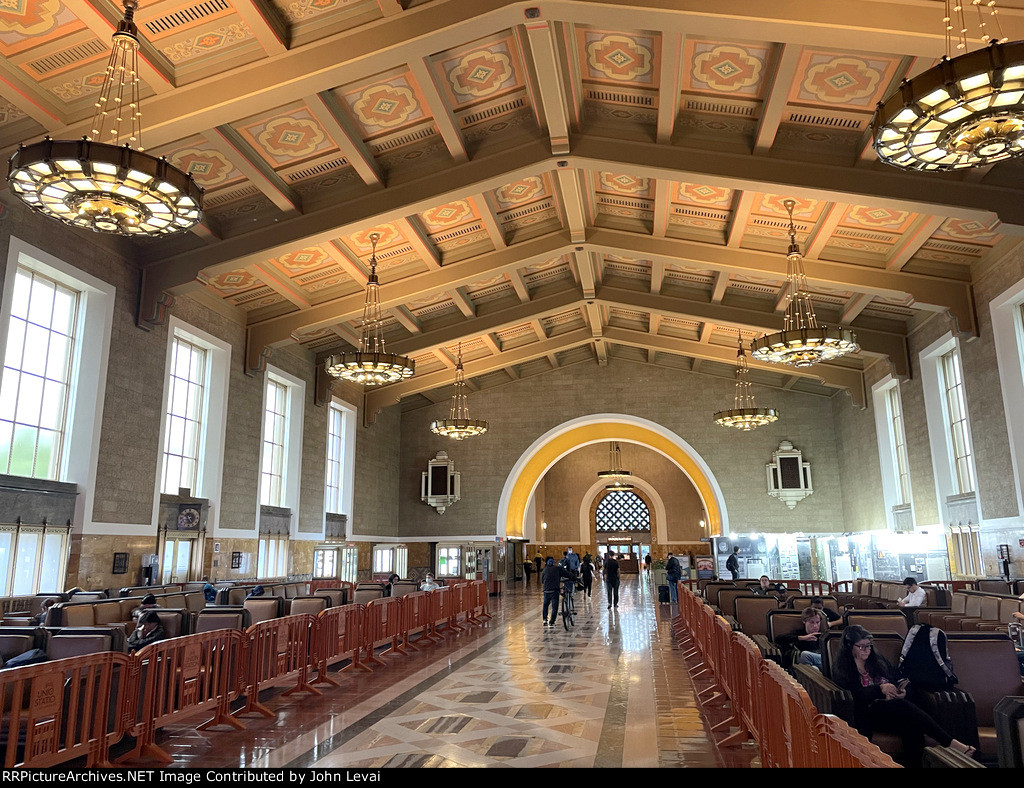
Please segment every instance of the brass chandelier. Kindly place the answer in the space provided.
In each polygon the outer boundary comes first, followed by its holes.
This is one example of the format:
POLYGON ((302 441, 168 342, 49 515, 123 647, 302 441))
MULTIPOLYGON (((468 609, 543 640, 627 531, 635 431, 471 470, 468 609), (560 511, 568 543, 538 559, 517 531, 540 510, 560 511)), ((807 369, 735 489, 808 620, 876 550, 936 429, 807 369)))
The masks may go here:
POLYGON ((972 0, 981 39, 988 46, 968 53, 964 1, 945 0, 946 54, 938 64, 910 80, 904 80, 896 91, 879 103, 872 121, 873 146, 882 161, 898 167, 923 171, 951 171, 988 165, 1024 154, 1024 41, 1008 42, 1002 35, 994 0, 972 0), (992 33, 981 8, 983 4, 989 8, 992 33))
POLYGON ((485 433, 488 428, 488 422, 481 420, 474 420, 469 417, 468 400, 462 360, 461 342, 459 343, 455 382, 455 391, 452 398, 449 418, 432 421, 431 428, 433 433, 461 441, 468 437, 474 437, 485 433))
POLYGON ((790 297, 785 314, 783 331, 771 334, 757 339, 752 343, 751 356, 758 361, 804 367, 823 361, 831 360, 859 350, 854 332, 841 327, 831 328, 818 323, 807 287, 802 255, 796 240, 796 231, 793 218, 794 201, 790 199, 783 201, 789 216, 788 285, 790 297))
POLYGON ((632 475, 631 471, 622 469, 620 445, 617 442, 609 443, 609 469, 601 471, 597 474, 600 479, 611 480, 605 489, 612 491, 622 491, 631 490, 635 487, 625 480, 632 475))
POLYGON ((124 16, 112 38, 112 48, 96 107, 91 134, 79 140, 45 140, 18 148, 9 160, 8 183, 13 193, 34 210, 73 226, 105 233, 139 237, 157 237, 187 230, 200 220, 202 190, 190 175, 176 168, 165 159, 146 154, 142 145, 138 69, 139 34, 133 18, 138 0, 123 0, 124 16))
POLYGON ((334 377, 366 386, 384 385, 413 376, 416 365, 409 357, 388 353, 386 349, 382 326, 383 322, 379 290, 380 285, 376 270, 376 248, 380 238, 380 233, 372 233, 368 236, 372 246, 370 261, 371 271, 368 279, 362 319, 359 346, 356 351, 332 355, 325 360, 326 371, 334 377))
POLYGON ((743 431, 749 431, 774 422, 779 418, 779 412, 773 408, 758 408, 747 376, 749 371, 741 335, 739 343, 736 378, 736 389, 733 409, 716 412, 713 418, 716 423, 722 426, 733 427, 743 431))

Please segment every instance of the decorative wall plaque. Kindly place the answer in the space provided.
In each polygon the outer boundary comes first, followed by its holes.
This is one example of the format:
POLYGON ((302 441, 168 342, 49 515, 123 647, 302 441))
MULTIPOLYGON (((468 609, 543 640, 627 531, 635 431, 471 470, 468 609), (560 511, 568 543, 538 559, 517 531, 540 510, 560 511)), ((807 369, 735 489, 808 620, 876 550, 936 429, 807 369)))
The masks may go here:
POLYGON ((428 464, 428 470, 422 473, 421 484, 421 500, 436 509, 439 514, 443 514, 447 507, 461 499, 461 473, 454 470, 454 463, 449 458, 446 452, 440 451, 428 464))
POLYGON ((797 503, 813 493, 810 464, 803 461, 802 452, 794 447, 790 441, 785 440, 780 443, 777 451, 773 453, 772 461, 766 465, 768 488, 768 494, 781 500, 792 510, 797 503))

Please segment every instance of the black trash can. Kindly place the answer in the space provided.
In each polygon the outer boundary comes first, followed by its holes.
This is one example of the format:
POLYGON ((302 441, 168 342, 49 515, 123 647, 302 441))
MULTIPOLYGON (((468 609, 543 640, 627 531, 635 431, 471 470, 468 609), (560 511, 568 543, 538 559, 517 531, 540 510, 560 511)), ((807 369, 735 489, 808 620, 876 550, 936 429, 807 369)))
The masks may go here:
POLYGON ((658 595, 660 603, 670 603, 670 593, 669 586, 665 585, 658 585, 658 595))

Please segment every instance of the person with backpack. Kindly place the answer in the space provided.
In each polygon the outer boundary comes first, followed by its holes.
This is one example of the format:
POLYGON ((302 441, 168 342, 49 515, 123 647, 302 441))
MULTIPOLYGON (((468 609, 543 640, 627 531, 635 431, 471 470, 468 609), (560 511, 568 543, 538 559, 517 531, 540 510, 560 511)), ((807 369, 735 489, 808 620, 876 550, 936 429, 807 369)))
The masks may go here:
POLYGON ((832 678, 840 687, 852 693, 854 701, 854 725, 861 734, 869 738, 873 732, 887 732, 900 736, 903 746, 902 765, 909 767, 921 767, 926 735, 942 746, 949 747, 970 757, 974 755, 976 749, 955 739, 927 713, 907 698, 907 680, 898 680, 896 671, 884 658, 874 651, 872 634, 860 625, 850 625, 844 630, 840 649, 832 670, 832 678))
POLYGON ((666 566, 666 577, 669 588, 670 598, 671 603, 678 603, 678 588, 677 584, 681 580, 682 574, 681 566, 676 556, 669 551, 666 566))
POLYGON ((728 558, 726 562, 726 569, 731 573, 733 582, 739 578, 739 567, 738 554, 740 550, 740 546, 734 546, 733 553, 728 558))

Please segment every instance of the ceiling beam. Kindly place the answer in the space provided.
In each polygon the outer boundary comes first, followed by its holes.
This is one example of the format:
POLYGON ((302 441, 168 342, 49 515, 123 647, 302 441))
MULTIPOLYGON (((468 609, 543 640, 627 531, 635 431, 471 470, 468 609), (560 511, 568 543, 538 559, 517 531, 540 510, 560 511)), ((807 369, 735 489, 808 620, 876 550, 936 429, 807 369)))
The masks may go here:
POLYGON ((741 244, 744 232, 746 228, 753 205, 756 192, 752 190, 742 190, 734 208, 727 236, 727 247, 738 248, 741 244))
POLYGON ((839 323, 849 326, 856 318, 870 303, 873 299, 873 296, 869 294, 857 294, 849 299, 842 312, 839 323))
POLYGON ((586 237, 587 220, 584 195, 580 181, 580 174, 575 170, 560 167, 556 172, 562 208, 564 213, 566 225, 570 232, 570 237, 573 242, 583 242, 586 237))
POLYGON ((431 70, 423 58, 412 58, 408 64, 414 78, 419 87, 436 126, 453 160, 457 164, 469 161, 463 138, 452 113, 444 100, 431 70))
POLYGON ((893 254, 886 267, 890 270, 899 271, 906 265, 947 219, 943 216, 922 216, 917 219, 894 247, 893 254))
MULTIPOLYGON (((780 332, 784 326, 784 318, 776 313, 762 312, 745 308, 710 304, 706 302, 648 293, 603 285, 598 291, 595 301, 607 307, 620 306, 679 319, 701 321, 706 325, 729 326, 764 333, 780 332)), ((897 375, 907 375, 909 370, 909 357, 905 335, 858 328, 855 332, 862 351, 869 354, 889 357, 897 375)))
POLYGON ((794 45, 782 45, 766 95, 767 99, 762 106, 760 119, 754 145, 754 155, 766 155, 770 152, 784 112, 788 103, 790 88, 794 80, 802 51, 802 47, 794 45))
POLYGON ((850 206, 845 203, 832 203, 823 213, 815 227, 811 231, 806 240, 803 254, 805 259, 818 259, 822 251, 831 239, 839 223, 845 215, 850 206))
POLYGON ((667 179, 661 178, 654 181, 653 225, 652 234, 656 237, 665 237, 671 208, 670 197, 669 193, 671 184, 667 179))
POLYGON ((664 281, 665 269, 665 263, 661 260, 651 261, 651 292, 655 294, 660 293, 664 281))
POLYGON ((298 287, 287 276, 280 273, 268 262, 253 264, 249 270, 265 284, 277 293, 281 295, 294 305, 300 308, 309 308, 311 304, 299 291, 298 287))
POLYGON ((525 303, 531 300, 530 294, 527 286, 525 280, 519 270, 513 270, 506 272, 512 286, 521 302, 525 303))
MULTIPOLYGON (((123 13, 119 9, 117 21, 112 23, 87 0, 62 0, 63 5, 70 11, 95 35, 110 49, 112 37, 123 13)), ((138 77, 153 89, 156 94, 166 94, 174 90, 174 85, 169 75, 155 65, 147 53, 151 46, 143 35, 139 39, 145 42, 139 49, 138 59, 139 63, 138 77)))
POLYGON ((288 51, 288 37, 287 30, 273 10, 266 7, 261 0, 232 0, 232 4, 239 15, 250 29, 268 56, 282 55, 288 51))
POLYGON ((303 101, 317 120, 336 144, 347 161, 366 184, 374 186, 384 185, 383 175, 371 151, 362 139, 357 129, 342 108, 334 95, 328 92, 323 92, 304 96, 303 101))
POLYGON ((441 267, 440 255, 437 250, 429 240, 418 218, 414 217, 399 219, 395 224, 402 231, 405 238, 416 253, 426 265, 428 269, 437 270, 441 267))
POLYGON ((715 272, 715 279, 710 300, 713 303, 722 303, 723 298, 729 284, 730 276, 727 272, 721 271, 715 272))
POLYGON ((591 253, 584 251, 582 247, 577 247, 573 249, 570 257, 577 274, 577 280, 582 288, 584 297, 592 297, 595 291, 596 285, 594 258, 591 253))
POLYGON ((659 91, 659 100, 656 137, 658 142, 664 144, 670 143, 679 109, 681 97, 682 49, 682 34, 674 32, 662 34, 659 91))
POLYGON ((268 163, 264 161, 232 127, 224 126, 205 131, 203 135, 213 147, 223 155, 286 216, 291 216, 301 213, 302 200, 299 194, 278 175, 268 163))
MULTIPOLYGON (((464 363, 465 377, 476 377, 512 367, 563 350, 592 343, 593 338, 589 327, 560 334, 554 337, 525 345, 490 357, 464 363)), ((396 403, 405 397, 451 383, 450 371, 443 371, 420 375, 368 392, 366 396, 366 408, 370 419, 382 408, 396 403)))
POLYGON ((408 331, 412 334, 416 334, 421 333, 421 328, 418 319, 404 306, 395 306, 389 310, 398 322, 408 331))
MULTIPOLYGON (((619 344, 734 365, 736 361, 736 350, 730 347, 700 343, 695 341, 663 336, 651 337, 648 333, 619 328, 608 328, 604 334, 607 341, 619 344)), ((820 363, 808 368, 799 368, 775 366, 748 359, 750 368, 817 379, 826 385, 849 390, 860 407, 865 407, 865 390, 863 373, 859 370, 820 363)))
POLYGON ((448 292, 456 306, 466 318, 471 318, 475 317, 476 313, 475 307, 465 294, 462 288, 455 287, 448 292))
POLYGON ((536 85, 542 112, 542 119, 548 133, 551 153, 558 156, 569 152, 569 133, 568 110, 565 89, 561 79, 563 73, 548 21, 538 16, 525 21, 525 25, 531 60, 527 67, 536 85))
POLYGON ((503 352, 499 342, 496 338, 493 333, 485 333, 479 337, 485 346, 486 346, 493 356, 499 356, 503 352))
POLYGON ((496 249, 505 247, 507 243, 495 210, 487 194, 478 192, 470 197, 471 203, 475 205, 481 218, 481 223, 492 243, 496 249))
MULTIPOLYGON (((976 335, 977 325, 970 283, 952 279, 890 271, 851 264, 817 260, 804 260, 804 267, 808 281, 832 287, 838 285, 854 291, 888 297, 909 294, 918 308, 941 312, 948 310, 958 324, 958 331, 976 335)), ((586 248, 594 251, 650 259, 657 257, 684 267, 696 265, 730 273, 771 274, 783 280, 787 274, 787 260, 782 254, 746 249, 732 249, 727 247, 680 239, 659 239, 624 231, 600 228, 592 230, 586 248)))

